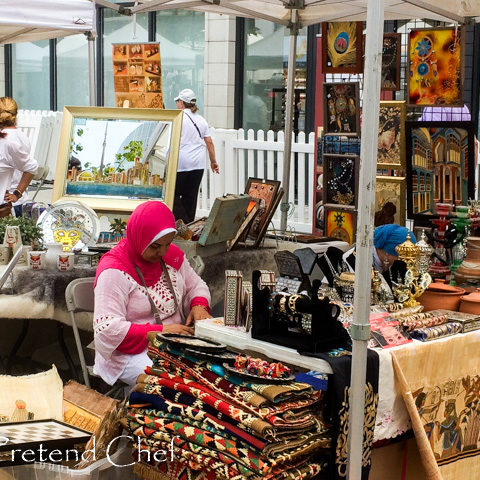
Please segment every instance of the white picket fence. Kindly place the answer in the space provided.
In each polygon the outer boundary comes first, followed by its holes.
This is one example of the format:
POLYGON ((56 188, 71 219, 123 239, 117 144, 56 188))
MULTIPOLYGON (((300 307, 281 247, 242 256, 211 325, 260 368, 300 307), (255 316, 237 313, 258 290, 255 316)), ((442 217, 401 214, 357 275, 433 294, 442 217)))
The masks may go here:
MULTIPOLYGON (((203 179, 198 201, 197 216, 208 216, 215 199, 227 193, 239 194, 244 192, 248 177, 253 177, 282 181, 284 160, 283 156, 284 146, 284 132, 261 131, 224 129, 212 129, 212 136, 215 146, 217 160, 220 166, 220 175, 214 174, 209 169, 203 179)), ((289 213, 288 224, 289 228, 298 232, 311 232, 312 224, 312 187, 314 167, 314 147, 315 137, 313 133, 307 136, 301 133, 292 141, 289 202, 292 206, 289 213)), ((46 166, 50 170, 46 179, 53 180, 55 173, 62 118, 62 112, 21 110, 18 115, 18 125, 29 137, 35 157, 41 166, 46 166)), ((278 228, 280 217, 280 207, 273 217, 273 224, 278 228)))
MULTIPOLYGON (((210 170, 203 178, 197 209, 197 216, 207 216, 216 197, 229 193, 244 193, 246 184, 249 177, 255 177, 281 181, 283 176, 284 154, 284 132, 267 131, 265 139, 265 132, 261 130, 255 133, 252 129, 246 132, 242 129, 238 130, 212 129, 212 137, 214 141, 217 159, 220 166, 220 175, 213 174, 210 170)), ((292 143, 291 158, 289 203, 291 204, 288 221, 289 228, 295 231, 311 233, 312 227, 312 186, 314 170, 314 159, 315 135, 300 133, 292 143)), ((280 218, 280 207, 273 217, 273 223, 278 229, 280 218)))

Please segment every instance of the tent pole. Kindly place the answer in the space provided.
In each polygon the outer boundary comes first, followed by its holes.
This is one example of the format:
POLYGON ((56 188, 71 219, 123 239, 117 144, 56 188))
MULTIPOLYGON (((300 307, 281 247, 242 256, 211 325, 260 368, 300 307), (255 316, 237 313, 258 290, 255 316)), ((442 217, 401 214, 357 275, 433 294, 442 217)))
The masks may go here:
POLYGON ((356 238, 356 257, 354 299, 354 321, 351 327, 351 334, 353 341, 351 378, 348 450, 349 454, 347 476, 348 480, 360 480, 362 468, 366 369, 367 365, 367 344, 370 334, 369 324, 373 243, 375 193, 378 138, 380 92, 382 57, 384 17, 384 0, 368 0, 366 30, 363 100, 361 134, 361 154, 358 196, 358 220, 356 238))
POLYGON ((288 60, 287 81, 286 106, 286 110, 284 134, 284 141, 283 174, 282 185, 285 192, 280 205, 281 213, 281 221, 280 228, 282 232, 285 232, 287 227, 287 216, 290 206, 289 202, 290 180, 291 151, 293 124, 295 75, 296 67, 296 47, 298 31, 298 10, 292 9, 291 13, 290 38, 290 44, 288 60))
POLYGON ((88 42, 88 63, 89 85, 89 100, 90 106, 96 106, 96 95, 95 72, 95 36, 92 32, 88 32, 87 36, 88 42))

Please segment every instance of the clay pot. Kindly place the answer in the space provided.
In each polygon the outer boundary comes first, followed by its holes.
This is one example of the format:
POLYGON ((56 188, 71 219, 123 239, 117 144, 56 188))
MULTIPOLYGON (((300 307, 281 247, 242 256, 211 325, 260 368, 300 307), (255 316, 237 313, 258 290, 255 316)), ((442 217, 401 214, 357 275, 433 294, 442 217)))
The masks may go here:
POLYGON ((431 283, 427 290, 417 299, 424 307, 424 311, 427 311, 439 309, 443 309, 457 311, 459 307, 461 298, 465 294, 465 290, 461 288, 448 285, 444 283, 444 280, 438 279, 433 283, 431 283))
POLYGON ((459 310, 461 312, 475 314, 480 315, 480 289, 477 290, 467 295, 462 296, 460 305, 459 310))
POLYGON ((467 252, 466 257, 455 273, 455 280, 456 284, 461 285, 465 283, 476 283, 480 281, 480 237, 468 237, 467 242, 467 252))

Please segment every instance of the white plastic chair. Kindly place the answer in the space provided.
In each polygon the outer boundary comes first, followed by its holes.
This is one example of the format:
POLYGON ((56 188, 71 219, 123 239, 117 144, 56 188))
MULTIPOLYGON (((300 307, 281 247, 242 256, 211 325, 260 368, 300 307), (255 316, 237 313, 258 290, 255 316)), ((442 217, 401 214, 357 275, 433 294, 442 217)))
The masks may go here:
POLYGON ((65 293, 66 305, 71 317, 72 327, 77 348, 85 384, 88 387, 90 387, 88 372, 81 342, 75 317, 75 313, 80 312, 94 312, 94 277, 87 277, 85 278, 79 278, 72 281, 68 284, 65 293))

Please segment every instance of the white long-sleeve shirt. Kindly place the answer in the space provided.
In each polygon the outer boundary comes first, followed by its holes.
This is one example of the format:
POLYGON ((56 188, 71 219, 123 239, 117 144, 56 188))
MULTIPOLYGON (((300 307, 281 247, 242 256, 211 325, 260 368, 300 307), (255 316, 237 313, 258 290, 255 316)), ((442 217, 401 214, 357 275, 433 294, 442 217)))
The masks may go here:
POLYGON ((4 138, 0 138, 0 204, 5 202, 3 200, 6 192, 10 188, 15 170, 35 174, 38 168, 38 164, 31 154, 31 147, 29 139, 21 130, 11 128, 2 131, 8 133, 4 138))

